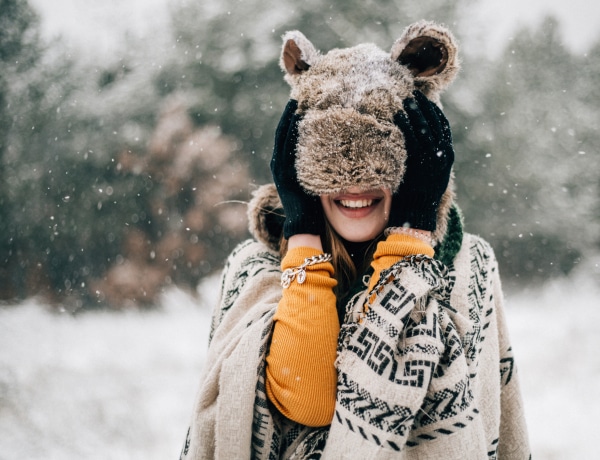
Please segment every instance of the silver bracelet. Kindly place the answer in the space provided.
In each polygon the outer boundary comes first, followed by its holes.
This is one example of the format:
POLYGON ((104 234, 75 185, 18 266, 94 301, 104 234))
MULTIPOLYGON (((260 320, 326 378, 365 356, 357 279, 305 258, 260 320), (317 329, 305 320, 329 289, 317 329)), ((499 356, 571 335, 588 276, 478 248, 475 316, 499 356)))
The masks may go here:
POLYGON ((436 240, 417 230, 409 227, 389 227, 385 229, 384 234, 386 237, 392 234, 402 234, 412 236, 428 244, 432 247, 435 247, 436 243, 436 240))
POLYGON ((293 268, 286 269, 281 276, 281 284, 284 289, 289 287, 292 281, 297 277, 297 284, 303 284, 306 279, 306 267, 313 265, 330 261, 332 258, 331 254, 325 253, 322 254, 306 258, 305 257, 303 264, 297 267, 293 268))

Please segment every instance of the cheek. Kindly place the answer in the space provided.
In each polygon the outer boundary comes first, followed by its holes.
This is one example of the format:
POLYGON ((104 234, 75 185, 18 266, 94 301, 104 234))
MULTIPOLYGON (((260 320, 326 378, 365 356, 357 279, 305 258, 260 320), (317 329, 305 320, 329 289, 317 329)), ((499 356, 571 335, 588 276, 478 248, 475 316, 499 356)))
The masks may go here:
POLYGON ((391 207, 391 200, 387 200, 385 204, 384 211, 384 216, 385 224, 387 225, 388 222, 390 217, 391 207))
POLYGON ((333 212, 333 203, 325 196, 320 196, 320 199, 323 211, 326 219, 333 225, 332 219, 334 222, 335 218, 333 212))
POLYGON ((322 207, 323 210, 326 217, 329 218, 331 212, 330 203, 326 196, 322 195, 320 196, 319 196, 322 207))
POLYGON ((377 232, 378 234, 383 232, 388 225, 390 214, 390 208, 389 204, 387 205, 386 205, 382 211, 382 214, 377 226, 377 232))
POLYGON ((384 212, 385 216, 384 217, 386 226, 388 222, 390 217, 390 216, 392 204, 392 196, 390 191, 386 189, 385 192, 384 208, 384 212))

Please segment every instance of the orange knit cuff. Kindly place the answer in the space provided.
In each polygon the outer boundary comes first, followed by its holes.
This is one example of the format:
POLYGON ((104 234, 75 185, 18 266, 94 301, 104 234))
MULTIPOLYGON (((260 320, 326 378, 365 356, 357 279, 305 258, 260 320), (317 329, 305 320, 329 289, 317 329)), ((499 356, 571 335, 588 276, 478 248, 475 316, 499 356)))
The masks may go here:
POLYGON ((371 265, 374 271, 369 284, 369 291, 374 287, 378 280, 382 271, 392 266, 406 256, 422 254, 432 258, 435 252, 433 247, 416 237, 404 234, 390 234, 385 240, 378 243, 371 265))

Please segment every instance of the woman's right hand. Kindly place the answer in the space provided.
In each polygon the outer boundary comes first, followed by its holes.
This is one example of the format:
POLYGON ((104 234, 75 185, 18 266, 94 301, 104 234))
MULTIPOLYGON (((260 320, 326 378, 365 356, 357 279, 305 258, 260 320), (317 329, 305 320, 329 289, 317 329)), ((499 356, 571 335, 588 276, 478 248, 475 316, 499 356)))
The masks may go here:
POLYGON ((296 100, 290 99, 287 104, 280 120, 276 131, 274 148, 270 166, 273 178, 285 212, 284 237, 288 239, 292 236, 302 234, 321 235, 324 228, 323 212, 319 198, 308 194, 301 186, 298 180, 295 166, 296 148, 298 137, 298 124, 301 117, 295 113, 298 105, 296 100))

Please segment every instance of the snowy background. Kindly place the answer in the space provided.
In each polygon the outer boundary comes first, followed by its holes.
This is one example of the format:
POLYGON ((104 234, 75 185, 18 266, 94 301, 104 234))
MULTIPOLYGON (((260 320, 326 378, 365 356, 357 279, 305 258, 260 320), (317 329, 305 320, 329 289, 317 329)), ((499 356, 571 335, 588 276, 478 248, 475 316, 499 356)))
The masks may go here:
MULTIPOLYGON (((215 301, 217 281, 212 279, 201 284, 197 300, 178 290, 166 292, 161 309, 147 312, 124 311, 120 313, 90 312, 78 316, 56 313, 33 301, 16 308, 0 308, 0 399, 0 434, 0 459, 60 460, 77 459, 177 459, 184 438, 206 349, 211 304, 215 301)), ((507 315, 519 368, 534 458, 548 460, 597 459, 597 421, 600 417, 600 336, 595 328, 600 322, 598 275, 600 267, 596 264, 586 269, 587 274, 507 296, 507 315)))
MULTIPOLYGON (((149 311, 87 312, 73 316, 32 299, 23 304, 0 307, 0 460, 25 459, 178 459, 205 355, 210 313, 216 295, 214 278, 199 285, 197 298, 173 288, 164 294, 160 308, 149 311)), ((594 327, 599 324, 600 260, 590 261, 570 278, 518 292, 507 291, 507 315, 520 371, 534 459, 598 459, 595 437, 600 416, 600 336, 594 327)), ((121 46, 125 33, 150 40, 164 29, 169 0, 31 0, 42 14, 42 29, 48 37, 60 35, 92 57, 111 54, 121 46)), ((484 0, 462 19, 470 25, 469 48, 494 53, 509 39, 516 25, 539 22, 545 11, 558 14, 568 47, 582 54, 592 39, 597 39, 600 22, 600 4, 584 0, 558 1, 484 0)))
MULTIPOLYGON (((43 29, 47 36, 63 35, 83 49, 93 50, 94 53, 111 54, 122 45, 122 36, 124 32, 149 39, 158 32, 163 31, 168 18, 168 9, 173 0, 33 0, 30 2, 42 13, 44 18, 43 29)), ((519 25, 537 25, 547 13, 556 15, 560 20, 565 43, 573 50, 584 51, 597 36, 600 23, 600 3, 584 0, 526 0, 479 0, 469 10, 469 14, 463 17, 463 21, 469 25, 471 42, 469 43, 470 53, 475 47, 495 54, 519 25)))

